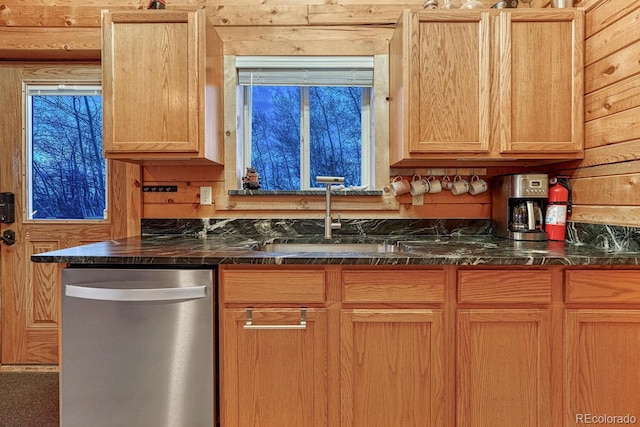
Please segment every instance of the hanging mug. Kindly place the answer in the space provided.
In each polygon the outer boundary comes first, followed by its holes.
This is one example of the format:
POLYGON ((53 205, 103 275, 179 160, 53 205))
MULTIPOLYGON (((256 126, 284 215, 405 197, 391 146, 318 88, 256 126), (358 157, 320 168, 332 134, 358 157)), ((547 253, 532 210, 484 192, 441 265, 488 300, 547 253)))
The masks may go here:
POLYGON ((429 191, 429 185, 430 185, 428 180, 423 178, 419 175, 414 175, 410 184, 410 195, 414 196, 424 195, 423 194, 429 191))
POLYGON ((395 196, 398 196, 404 194, 409 193, 410 189, 410 184, 408 180, 398 175, 392 182, 390 186, 392 194, 395 196))
POLYGON ((486 192, 488 189, 488 185, 486 181, 482 179, 477 175, 473 175, 469 183, 469 194, 473 195, 477 195, 486 192))
POLYGON ((438 193, 442 191, 442 185, 441 181, 437 179, 434 175, 432 175, 428 178, 429 184, 429 193, 438 193))
POLYGON ((456 175, 452 181, 450 190, 453 195, 460 195, 468 192, 469 190, 469 182, 458 175, 456 175))
POLYGON ((452 186, 452 182, 450 177, 448 175, 444 175, 440 180, 442 189, 448 189, 450 190, 452 186))

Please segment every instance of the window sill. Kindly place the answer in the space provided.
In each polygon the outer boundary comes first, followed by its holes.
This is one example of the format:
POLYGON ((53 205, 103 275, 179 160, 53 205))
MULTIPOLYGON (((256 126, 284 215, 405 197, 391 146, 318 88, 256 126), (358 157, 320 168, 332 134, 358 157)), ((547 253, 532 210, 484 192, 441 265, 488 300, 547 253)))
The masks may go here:
MULTIPOLYGON (((319 196, 324 197, 326 194, 324 190, 228 190, 228 196, 319 196)), ((331 196, 382 196, 383 191, 379 190, 357 190, 346 189, 342 190, 331 190, 331 196)))

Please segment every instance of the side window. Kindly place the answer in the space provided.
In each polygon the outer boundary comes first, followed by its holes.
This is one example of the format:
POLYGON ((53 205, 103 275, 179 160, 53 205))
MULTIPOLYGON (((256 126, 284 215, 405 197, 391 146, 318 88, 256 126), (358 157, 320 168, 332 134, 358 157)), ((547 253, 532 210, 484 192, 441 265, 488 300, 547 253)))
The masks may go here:
POLYGON ((102 156, 102 110, 100 86, 68 85, 45 85, 27 84, 26 88, 27 118, 27 167, 28 183, 27 187, 28 219, 39 220, 47 219, 60 220, 103 220, 106 216, 107 196, 106 163, 102 156))
POLYGON ((345 185, 366 188, 373 181, 372 112, 373 59, 369 57, 237 57, 236 61, 244 114, 239 144, 243 149, 241 171, 252 165, 261 176, 261 190, 305 190, 323 187, 316 184, 315 176, 345 176, 345 185))

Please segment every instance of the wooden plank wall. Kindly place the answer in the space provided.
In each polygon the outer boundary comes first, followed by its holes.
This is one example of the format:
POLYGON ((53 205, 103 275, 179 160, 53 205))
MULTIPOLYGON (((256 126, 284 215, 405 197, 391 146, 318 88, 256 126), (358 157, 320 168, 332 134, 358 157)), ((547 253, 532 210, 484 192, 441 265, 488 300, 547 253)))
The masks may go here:
MULTIPOLYGON (((576 0, 575 5, 587 9, 585 88, 585 160, 550 168, 549 172, 568 174, 573 180, 575 209, 571 218, 575 221, 638 226, 640 222, 640 119, 640 66, 636 58, 640 43, 640 0, 576 0)), ((29 0, 11 0, 0 5, 0 60, 42 59, 51 60, 100 60, 100 10, 108 8, 146 8, 148 0, 118 0, 102 1, 58 0, 55 5, 29 0)), ((321 197, 262 197, 246 198, 225 196, 222 167, 146 166, 143 170, 143 184, 150 185, 169 183, 178 185, 178 193, 155 194, 143 193, 144 217, 279 217, 283 216, 314 217, 321 213, 324 205, 321 197), (214 206, 199 205, 199 188, 202 184, 214 187, 214 206)), ((235 1, 188 0, 168 1, 169 7, 194 8, 205 7, 219 26, 327 26, 344 25, 388 28, 398 10, 404 7, 420 9, 423 2, 410 0, 389 4, 389 0, 346 0, 328 4, 322 0, 309 0, 303 4, 296 0, 245 0, 241 4, 235 1)), ((414 206, 408 196, 397 199, 388 195, 354 200, 348 197, 335 198, 336 206, 344 217, 489 218, 491 209, 488 195, 477 197, 440 194, 427 198, 424 205, 414 206)), ((548 7, 548 0, 532 0, 532 7, 548 7)), ((494 0, 482 0, 488 7, 494 0)))
MULTIPOLYGON (((323 0, 300 1, 296 0, 245 0, 241 2, 230 0, 167 0, 168 8, 205 8, 214 24, 221 27, 220 32, 226 43, 225 54, 249 53, 248 49, 264 46, 264 40, 283 40, 283 36, 296 34, 304 48, 330 46, 331 54, 336 46, 371 46, 371 54, 385 52, 388 39, 401 10, 405 8, 422 10, 424 0, 347 0, 327 3, 323 0), (340 41, 327 43, 325 38, 336 34, 340 41)), ((102 9, 146 9, 149 0, 108 0, 102 1, 58 0, 54 4, 24 0, 10 0, 0 5, 0 60, 81 60, 100 61, 100 15, 102 9)), ((239 197, 228 196, 225 187, 225 173, 221 167, 187 166, 156 166, 142 167, 143 186, 173 184, 179 188, 175 193, 142 193, 144 218, 259 217, 318 217, 323 215, 324 200, 323 196, 303 197, 289 196, 239 197), (214 205, 199 205, 199 190, 201 186, 213 186, 214 205)), ((492 215, 489 193, 478 196, 455 196, 445 193, 425 197, 424 204, 414 205, 408 195, 396 199, 387 190, 382 197, 334 197, 334 208, 345 218, 399 217, 404 218, 488 218, 492 215)), ((532 0, 531 7, 542 7, 548 5, 548 0, 532 0)), ((495 0, 482 0, 488 7, 495 0)))
MULTIPOLYGON (((224 186, 224 173, 222 167, 212 166, 178 166, 171 167, 161 166, 144 166, 143 171, 143 185, 178 185, 177 193, 143 193, 145 218, 207 218, 212 217, 265 218, 314 218, 323 216, 325 206, 324 193, 317 196, 227 196, 224 186), (209 206, 199 204, 200 197, 199 186, 212 186, 214 194, 214 204, 209 206)), ((422 205, 413 205, 411 196, 407 194, 396 198, 384 191, 382 196, 341 196, 332 198, 332 205, 335 211, 340 213, 342 218, 380 218, 384 217, 401 218, 491 218, 491 198, 488 192, 476 196, 466 195, 454 196, 449 191, 425 196, 422 205)))
MULTIPOLYGON (((300 46, 312 54, 331 54, 336 46, 345 46, 352 50, 357 47, 358 52, 349 54, 386 54, 393 25, 402 8, 423 9, 421 2, 417 4, 311 4, 306 11, 296 6, 279 6, 271 11, 275 25, 264 25, 264 9, 259 18, 235 15, 235 9, 224 7, 210 14, 214 23, 223 27, 218 30, 225 43, 225 55, 277 53, 276 48, 289 53, 300 46), (296 33, 281 34, 280 24, 296 25, 296 33), (272 40, 283 40, 276 47, 272 40)), ((144 166, 143 171, 144 185, 178 185, 178 193, 161 194, 148 192, 144 194, 144 218, 162 218, 168 215, 182 217, 276 217, 322 217, 325 207, 324 196, 261 196, 257 197, 229 196, 226 189, 236 189, 235 168, 227 166, 235 163, 235 158, 226 157, 227 171, 213 167, 188 168, 182 173, 173 168, 161 166, 144 166), (214 195, 214 206, 200 206, 198 186, 212 186, 214 195)), ((382 196, 358 197, 333 197, 332 208, 344 218, 491 218, 491 194, 454 196, 448 191, 424 197, 422 203, 414 203, 409 194, 397 198, 391 195, 386 187, 382 196)), ((384 161, 377 164, 383 174, 378 183, 387 181, 391 175, 413 173, 406 170, 389 170, 386 156, 380 155, 384 161)), ((467 169, 458 172, 469 179, 471 171, 467 169)), ((230 129, 235 128, 235 123, 225 125, 230 129)), ((450 169, 449 174, 453 176, 458 171, 450 169)), ((486 0, 488 6, 492 0, 486 0)))
POLYGON ((583 0, 581 5, 586 8, 585 79, 585 158, 579 162, 569 163, 553 171, 566 174, 572 178, 574 209, 571 219, 577 222, 633 226, 640 226, 640 64, 638 60, 640 49, 640 0, 583 0))

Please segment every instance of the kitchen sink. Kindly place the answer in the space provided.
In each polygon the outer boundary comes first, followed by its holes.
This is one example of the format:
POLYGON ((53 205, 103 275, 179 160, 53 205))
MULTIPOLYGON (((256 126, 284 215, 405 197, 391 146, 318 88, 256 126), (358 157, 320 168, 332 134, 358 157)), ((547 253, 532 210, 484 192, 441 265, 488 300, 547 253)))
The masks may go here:
POLYGON ((257 251, 288 253, 385 253, 402 252, 403 250, 399 245, 388 243, 297 243, 273 243, 261 245, 256 248, 257 251))

